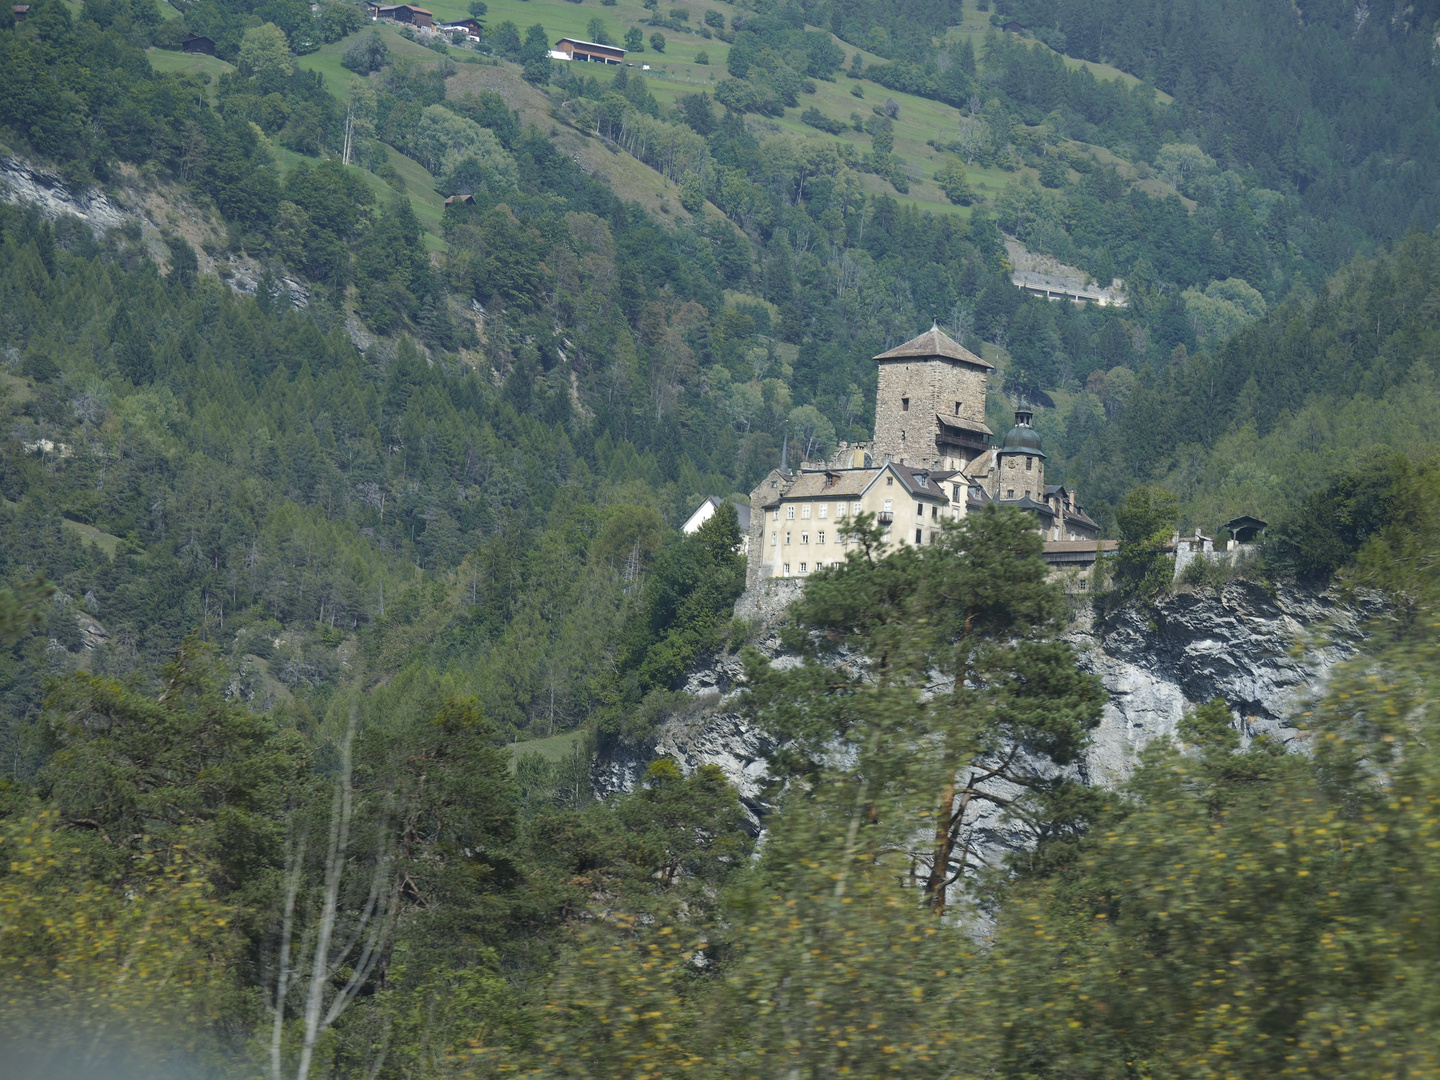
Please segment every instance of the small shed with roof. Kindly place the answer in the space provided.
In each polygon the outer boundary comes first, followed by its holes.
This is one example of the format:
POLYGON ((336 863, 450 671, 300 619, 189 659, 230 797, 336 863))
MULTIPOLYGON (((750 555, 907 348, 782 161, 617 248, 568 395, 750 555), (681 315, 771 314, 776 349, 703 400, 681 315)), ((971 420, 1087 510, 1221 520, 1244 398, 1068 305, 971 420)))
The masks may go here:
POLYGON ((1227 546, 1232 549, 1238 546, 1251 543, 1262 537, 1268 523, 1253 516, 1243 515, 1226 522, 1222 527, 1231 533, 1231 540, 1227 546))

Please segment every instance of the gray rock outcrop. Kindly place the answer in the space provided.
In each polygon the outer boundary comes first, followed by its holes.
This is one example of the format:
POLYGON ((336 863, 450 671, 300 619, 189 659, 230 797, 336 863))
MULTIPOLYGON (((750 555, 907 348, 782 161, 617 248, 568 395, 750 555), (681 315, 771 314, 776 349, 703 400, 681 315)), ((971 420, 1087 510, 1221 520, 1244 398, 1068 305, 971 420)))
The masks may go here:
MULTIPOLYGON (((1102 620, 1084 611, 1066 634, 1084 669, 1098 675, 1109 697, 1080 773, 1087 782, 1111 787, 1125 782, 1146 744, 1173 736, 1185 711, 1219 697, 1232 707, 1244 738, 1262 734, 1288 742, 1299 736, 1293 721, 1300 701, 1318 691, 1336 663, 1350 655, 1374 606, 1348 607, 1332 594, 1289 584, 1273 592, 1252 582, 1230 582, 1217 591, 1175 593, 1147 606, 1126 608, 1102 620)), ((738 656, 723 654, 709 658, 690 672, 685 690, 700 697, 694 709, 665 721, 645 744, 611 755, 597 765, 594 781, 600 795, 633 787, 649 762, 662 755, 674 758, 687 773, 704 764, 720 766, 757 820, 764 814, 765 759, 774 742, 738 709, 737 690, 742 671, 738 656)), ((765 582, 737 602, 736 613, 758 627, 757 648, 775 664, 799 662, 784 651, 777 631, 796 592, 791 582, 765 582)), ((1019 842, 999 819, 977 824, 993 846, 1008 848, 1019 842)))
POLYGON ((18 159, 0 157, 0 191, 10 203, 32 203, 47 217, 52 219, 64 215, 74 216, 103 232, 123 223, 127 214, 98 189, 75 190, 57 174, 31 165, 18 159))
POLYGON ((1066 635, 1079 655, 1081 667, 1098 675, 1109 695, 1103 718, 1095 733, 1082 772, 1089 782, 1111 787, 1126 780, 1141 750, 1154 739, 1173 736, 1186 709, 1219 697, 1234 710, 1244 738, 1262 734, 1288 742, 1299 734, 1293 723, 1299 701, 1319 690, 1333 666, 1352 653, 1372 604, 1357 609, 1340 604, 1334 595, 1294 585, 1283 586, 1273 593, 1252 582, 1231 582, 1215 592, 1181 592, 1163 598, 1152 606, 1127 608, 1102 621, 1086 616, 1066 635))

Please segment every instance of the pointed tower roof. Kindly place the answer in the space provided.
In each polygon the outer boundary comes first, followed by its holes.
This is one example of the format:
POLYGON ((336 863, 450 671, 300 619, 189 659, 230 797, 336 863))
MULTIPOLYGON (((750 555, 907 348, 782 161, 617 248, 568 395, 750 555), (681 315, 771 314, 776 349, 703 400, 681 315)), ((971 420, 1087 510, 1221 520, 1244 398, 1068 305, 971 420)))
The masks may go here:
POLYGON ((932 324, 931 329, 908 342, 873 358, 877 361, 940 358, 959 361, 986 370, 993 370, 994 366, 968 350, 939 329, 937 325, 932 324))

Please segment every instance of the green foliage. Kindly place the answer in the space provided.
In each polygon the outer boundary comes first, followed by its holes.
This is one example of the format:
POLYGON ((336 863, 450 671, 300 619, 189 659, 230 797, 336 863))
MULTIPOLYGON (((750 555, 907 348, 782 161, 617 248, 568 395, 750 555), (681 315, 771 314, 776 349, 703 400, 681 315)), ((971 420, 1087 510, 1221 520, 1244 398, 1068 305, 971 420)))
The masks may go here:
POLYGON ((1131 490, 1115 513, 1120 538, 1113 574, 1114 590, 1120 600, 1152 599, 1168 588, 1172 577, 1173 564, 1165 549, 1171 540, 1176 526, 1178 501, 1172 493, 1160 488, 1142 486, 1131 490))
POLYGON ((950 201, 959 205, 971 205, 975 200, 975 194, 968 181, 964 167, 956 158, 951 157, 946 159, 935 173, 935 179, 950 201))
POLYGON ((1266 546, 1266 554, 1280 570, 1306 578, 1325 580, 1351 561, 1368 541, 1379 538, 1390 527, 1402 529, 1409 523, 1400 518, 1408 481, 1415 473, 1415 465, 1401 454, 1392 453, 1372 462, 1368 467, 1337 476, 1324 488, 1311 495, 1275 527, 1266 546))
POLYGON ((237 59, 237 66, 241 74, 253 78, 263 86, 269 87, 294 73, 288 42, 283 31, 271 22, 244 31, 237 59))
POLYGON ((1222 282, 1211 282, 1203 292, 1194 288, 1186 290, 1183 295, 1187 317, 1195 328, 1197 340, 1209 347, 1214 348, 1249 323, 1266 315, 1268 308, 1262 295, 1242 279, 1232 278, 1222 282))
POLYGON ((828 118, 816 107, 810 106, 801 114, 800 121, 805 124, 831 134, 837 134, 846 130, 847 126, 844 122, 828 118))
POLYGON ((664 53, 666 45, 666 40, 663 34, 657 31, 649 36, 649 45, 652 50, 658 53, 664 53))
POLYGON ((1062 766, 1074 760, 1098 716, 1100 693, 1094 681, 1076 671, 1069 647, 1058 640, 1063 605, 1039 558, 1040 540, 1022 514, 992 508, 944 528, 938 543, 875 559, 879 528, 862 516, 851 530, 859 545, 842 566, 814 576, 796 609, 791 645, 813 656, 845 648, 865 657, 864 668, 839 681, 827 666, 814 663, 782 673, 752 665, 749 675, 763 725, 784 745, 771 760, 784 771, 812 776, 823 769, 837 738, 866 751, 873 774, 866 784, 889 785, 916 801, 892 827, 933 832, 933 847, 915 855, 929 863, 923 894, 936 911, 945 910, 949 885, 973 870, 968 807, 976 798, 1011 809, 1041 831, 1072 826, 1055 810, 1065 802, 1065 783, 1046 773, 1042 759, 1062 766), (921 694, 939 676, 953 681, 948 691, 927 701, 921 694), (1009 795, 983 790, 986 776, 1003 774, 1009 795), (932 747, 922 762, 910 762, 908 749, 918 741, 932 747), (1028 765, 1016 760, 1021 745, 1028 750, 1028 765), (980 762, 1006 762, 990 773, 980 762))
POLYGON ((200 644, 190 638, 166 672, 162 695, 157 700, 107 679, 77 675, 56 685, 47 701, 47 716, 41 739, 45 762, 37 782, 66 821, 90 830, 111 849, 111 857, 132 861, 159 845, 184 844, 212 863, 210 878, 225 896, 265 887, 253 874, 277 853, 277 820, 288 804, 302 792, 309 760, 303 741, 275 731, 274 723, 222 700, 200 644))
POLYGON ((606 25, 602 19, 595 17, 588 22, 586 32, 590 41, 595 43, 608 45, 613 43, 606 25))
POLYGON ((552 65, 548 56, 549 48, 549 39, 542 24, 534 24, 526 30, 523 42, 519 45, 517 58, 522 65, 524 79, 540 87, 549 83, 552 73, 552 65))
POLYGON ((180 1076, 203 1056, 221 1061, 225 1029, 244 1008, 235 991, 236 939, 230 928, 232 911, 208 893, 203 864, 187 851, 180 836, 135 860, 123 882, 95 874, 89 856, 54 810, 27 805, 0 820, 0 856, 6 869, 0 876, 0 1004, 8 1073, 17 1076, 55 1075, 56 1062, 103 1058, 108 1067, 132 1067, 154 1077, 180 1076))
POLYGON ((388 48, 377 31, 373 30, 368 34, 360 36, 348 46, 342 55, 341 62, 347 68, 361 75, 366 75, 381 70, 388 62, 388 48))
POLYGON ((653 570, 632 602, 626 616, 624 637, 616 656, 617 670, 601 694, 606 703, 596 716, 602 740, 638 743, 669 711, 683 704, 663 695, 699 657, 722 646, 731 610, 744 585, 744 560, 738 553, 741 538, 734 506, 726 502, 696 532, 659 550, 653 570))
MULTIPOLYGON (((958 1060, 995 1075, 1200 1075, 1200 1054, 1231 1047, 1247 1076, 1284 1072, 1281 1041, 1327 1076, 1378 1072, 1376 1060, 1316 1032, 1356 1009, 1418 1073, 1425 952, 1422 881, 1429 806, 1427 639, 1402 640, 1320 709, 1314 759, 1281 757, 1210 704, 1183 723, 1184 748, 1156 750, 1123 797, 1104 801, 1069 784, 1100 697, 1058 638, 1061 612, 1027 521, 977 514, 934 547, 814 576, 799 608, 806 664, 756 675, 753 701, 780 742, 765 853, 751 864, 745 811, 714 771, 654 766, 628 795, 597 803, 588 788, 596 749, 628 756, 666 722, 698 723, 707 706, 678 690, 695 661, 742 638, 729 617, 744 576, 729 504, 694 538, 667 532, 705 493, 742 490, 773 466, 787 431, 807 456, 868 435, 874 354, 941 314, 969 346, 1002 345, 1008 391, 1065 388, 1046 434, 1049 471, 1084 491, 1103 520, 1137 481, 1173 487, 1192 523, 1252 512, 1274 518, 1269 567, 1384 589, 1397 634, 1423 628, 1434 590, 1434 382, 1436 238, 1417 233, 1321 289, 1321 272, 1433 212, 1420 120, 1423 33, 1344 26, 1341 108, 1290 107, 1313 78, 1322 19, 1280 20, 1284 73, 1251 78, 1259 16, 1183 6, 1141 33, 1128 11, 1030 5, 1038 38, 1139 71, 1163 54, 1199 65, 1151 72, 1178 103, 1067 68, 1051 51, 1006 37, 938 47, 948 16, 926 5, 749 10, 703 23, 735 38, 717 89, 666 105, 632 72, 560 70, 566 115, 679 183, 688 227, 662 227, 521 123, 497 93, 448 98, 449 61, 394 60, 362 33, 341 60, 367 75, 344 105, 290 56, 359 29, 352 6, 191 4, 167 30, 150 3, 41 1, 21 27, 0 30, 0 128, 16 154, 55 163, 75 185, 139 181, 218 210, 225 229, 161 239, 0 206, 0 669, 7 833, 75 849, 0 894, 54 965, 35 988, 125 998, 116 976, 153 911, 155 965, 126 984, 157 1021, 243 1040, 269 994, 285 883, 298 873, 304 928, 318 913, 339 729, 356 702, 356 853, 339 900, 341 923, 355 926, 378 879, 396 927, 378 976, 321 1051, 332 1072, 395 1076, 509 1065, 560 1074, 947 1075, 958 1060), (938 180, 963 204, 966 165, 1044 168, 965 221, 864 195, 863 170, 907 186, 887 118, 872 119, 873 152, 745 125, 742 111, 779 116, 845 63, 831 31, 896 60, 869 69, 882 84, 964 101, 938 180), (1128 308, 1082 308, 1027 299, 1007 279, 1001 228, 1127 288, 1128 308), (975 806, 1001 804, 1037 846, 1008 885, 977 892, 975 806), (339 156, 349 130, 356 164, 475 198, 445 211, 443 252, 408 198, 385 202, 339 156), (142 49, 195 31, 242 68, 212 85, 151 70, 142 49), (1118 148, 1193 202, 1151 196, 1074 143, 1118 148), (932 914, 983 902, 1006 948, 988 950, 932 914), (1263 1014, 1252 1028, 1209 961, 1243 970, 1263 1014), (558 760, 521 755, 510 774, 504 742, 558 734, 572 739, 558 760), (1395 87, 1394 123, 1357 127, 1354 110, 1395 87), (191 980, 195 996, 150 1006, 160 970, 191 980), (229 931, 187 934, 189 915, 223 903, 229 931), (1350 951, 1329 990, 1324 932, 1350 951), (1015 753, 999 788, 972 778, 1015 753), (259 265, 253 297, 226 287, 259 265), (213 677, 187 632, 214 646, 213 677), (823 665, 847 645, 849 675, 823 665), (82 898, 99 938, 76 928, 82 898), (1275 306, 1299 282, 1317 295, 1275 306), (1088 28, 1126 26, 1108 46, 1088 28)), ((1172 509, 1151 489, 1121 509, 1121 591, 1142 597, 1164 586, 1172 509)), ((553 76, 545 30, 500 23, 490 45, 541 85, 553 76)), ((806 108, 799 119, 829 137, 839 123, 806 108)))
POLYGON ((54 587, 45 582, 43 578, 37 578, 19 587, 0 590, 0 646, 12 646, 23 633, 26 627, 43 621, 38 605, 54 593, 54 587))

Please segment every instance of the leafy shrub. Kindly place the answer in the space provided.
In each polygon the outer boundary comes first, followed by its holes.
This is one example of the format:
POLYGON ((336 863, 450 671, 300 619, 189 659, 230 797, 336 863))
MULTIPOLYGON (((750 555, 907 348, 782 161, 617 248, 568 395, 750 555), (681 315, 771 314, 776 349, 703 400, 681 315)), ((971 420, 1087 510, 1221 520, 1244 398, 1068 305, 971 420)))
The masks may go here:
POLYGON ((341 62, 344 67, 361 75, 366 75, 381 70, 389 60, 388 48, 377 31, 372 30, 369 34, 361 37, 347 47, 342 55, 341 62))
POLYGON ((1132 489, 1116 513, 1120 534, 1114 579, 1115 591, 1119 599, 1153 599, 1168 588, 1172 579, 1171 562, 1164 548, 1171 538, 1177 520, 1178 502, 1174 494, 1159 487, 1143 486, 1132 489))
POLYGON ((969 184, 964 165, 957 159, 952 157, 947 159, 936 172, 935 180, 952 203, 967 206, 972 205, 976 199, 975 193, 969 184))
POLYGON ((848 125, 841 121, 832 119, 824 115, 818 108, 811 106, 804 111, 800 118, 802 123, 831 134, 838 134, 846 130, 848 125))
POLYGON ((1067 178, 1068 168, 1066 162, 1057 156, 1047 155, 1043 160, 1039 169, 1039 181, 1045 187, 1055 189, 1063 187, 1067 178))

